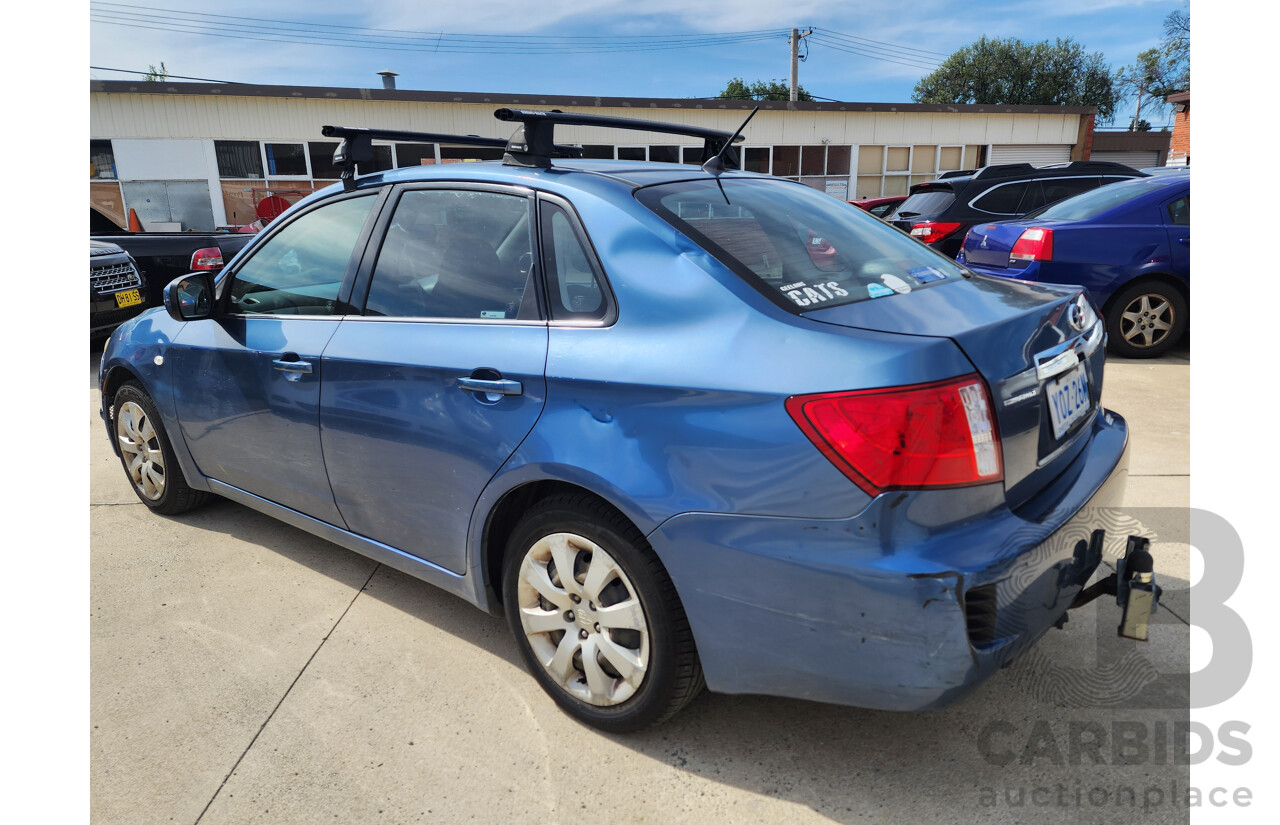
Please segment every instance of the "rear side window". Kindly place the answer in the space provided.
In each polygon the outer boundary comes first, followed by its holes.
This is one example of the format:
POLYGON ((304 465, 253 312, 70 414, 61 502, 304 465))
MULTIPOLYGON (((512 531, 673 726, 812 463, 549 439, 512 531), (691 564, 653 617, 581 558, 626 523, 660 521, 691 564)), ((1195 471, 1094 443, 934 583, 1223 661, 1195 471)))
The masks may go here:
POLYGON ((992 188, 974 200, 971 205, 976 209, 990 214, 1005 215, 1015 215, 1020 214, 1020 205, 1029 187, 1029 183, 1025 181, 1003 184, 992 188))
POLYGON ((780 306, 797 313, 923 289, 961 277, 961 269, 908 236, 830 196, 806 186, 764 179, 677 182, 640 189, 635 196, 643 203, 780 306))
POLYGON ((1020 208, 1021 212, 1028 212, 1099 187, 1099 180, 1095 177, 1075 177, 1073 178, 1048 178, 1031 182, 1020 208))
POLYGON ((1170 203, 1167 208, 1170 218, 1170 222, 1175 225, 1184 226, 1189 226, 1189 195, 1177 199, 1170 203))
POLYGON ((912 194, 898 206, 893 215, 904 218, 909 217, 935 215, 947 209, 955 200, 954 192, 949 189, 929 189, 912 194))
POLYGON ((567 212, 556 204, 544 200, 539 206, 542 237, 542 250, 553 319, 559 321, 599 321, 605 319, 608 308, 602 277, 587 244, 567 212))

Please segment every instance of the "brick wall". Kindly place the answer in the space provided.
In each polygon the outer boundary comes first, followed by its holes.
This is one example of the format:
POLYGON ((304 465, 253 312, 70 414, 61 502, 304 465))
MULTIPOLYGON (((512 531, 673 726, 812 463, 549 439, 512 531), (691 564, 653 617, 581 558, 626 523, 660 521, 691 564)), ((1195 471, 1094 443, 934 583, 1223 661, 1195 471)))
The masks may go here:
POLYGON ((1175 112, 1174 126, 1168 161, 1168 165, 1176 165, 1189 164, 1190 154, 1190 103, 1188 99, 1183 112, 1175 112))

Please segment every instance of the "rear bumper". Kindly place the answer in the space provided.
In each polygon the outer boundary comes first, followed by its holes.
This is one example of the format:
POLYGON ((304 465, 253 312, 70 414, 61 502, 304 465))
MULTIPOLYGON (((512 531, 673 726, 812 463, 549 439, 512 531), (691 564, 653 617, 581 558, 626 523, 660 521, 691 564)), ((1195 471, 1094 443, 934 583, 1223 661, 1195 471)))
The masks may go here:
POLYGON ((1060 618, 1100 563, 1100 546, 1090 535, 1114 523, 1108 512, 1120 505, 1128 475, 1128 432, 1124 420, 1110 412, 1096 418, 1089 447, 1035 500, 1035 520, 1005 507, 999 485, 928 493, 886 493, 856 517, 843 520, 813 520, 689 513, 664 522, 649 538, 676 584, 692 627, 709 688, 718 692, 768 694, 889 710, 920 710, 943 706, 962 697, 1036 641, 1060 618))

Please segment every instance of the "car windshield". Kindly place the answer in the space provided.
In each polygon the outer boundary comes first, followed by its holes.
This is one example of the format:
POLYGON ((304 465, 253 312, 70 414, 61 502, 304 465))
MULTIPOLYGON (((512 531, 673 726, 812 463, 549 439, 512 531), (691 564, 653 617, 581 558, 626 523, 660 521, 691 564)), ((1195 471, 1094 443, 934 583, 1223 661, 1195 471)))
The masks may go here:
POLYGON ((895 215, 901 217, 908 217, 937 214, 947 208, 954 200, 954 192, 950 188, 926 189, 925 190, 914 193, 899 205, 895 215))
POLYGON ((1167 179, 1140 178, 1132 180, 1111 184, 1057 202, 1024 216, 1023 220, 1030 219, 1077 221, 1090 219, 1110 209, 1142 196, 1167 184, 1167 179))
POLYGON ((638 190, 637 198, 776 303, 796 313, 921 289, 963 276, 959 266, 854 207, 807 186, 768 179, 726 179, 668 183, 638 190))

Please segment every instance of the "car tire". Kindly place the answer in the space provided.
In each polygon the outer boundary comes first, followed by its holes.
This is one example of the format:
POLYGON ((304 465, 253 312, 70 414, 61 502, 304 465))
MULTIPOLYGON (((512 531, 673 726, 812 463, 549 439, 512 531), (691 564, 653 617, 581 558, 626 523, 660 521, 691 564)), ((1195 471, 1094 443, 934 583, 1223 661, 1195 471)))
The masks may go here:
POLYGON ((1159 356, 1178 343, 1187 328, 1188 318, 1187 302, 1180 292, 1170 284, 1158 281, 1147 281, 1130 285, 1115 295, 1106 314, 1106 324, 1110 351, 1119 356, 1131 358, 1146 358, 1159 356))
POLYGON ((503 567, 503 600, 507 619, 529 671, 560 707, 576 719, 606 732, 627 733, 664 722, 688 704, 704 687, 702 671, 686 615, 671 580, 641 533, 622 515, 602 501, 583 493, 551 497, 534 506, 517 526, 508 542, 503 567), (556 561, 575 569, 571 580, 563 579, 556 561))
POLYGON ((211 495, 207 492, 192 489, 185 480, 160 417, 149 395, 135 381, 124 383, 117 391, 111 405, 112 431, 116 439, 122 464, 133 488, 140 500, 154 512, 167 515, 177 515, 206 503, 211 495))

